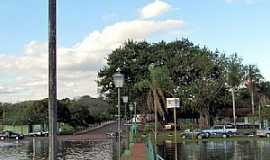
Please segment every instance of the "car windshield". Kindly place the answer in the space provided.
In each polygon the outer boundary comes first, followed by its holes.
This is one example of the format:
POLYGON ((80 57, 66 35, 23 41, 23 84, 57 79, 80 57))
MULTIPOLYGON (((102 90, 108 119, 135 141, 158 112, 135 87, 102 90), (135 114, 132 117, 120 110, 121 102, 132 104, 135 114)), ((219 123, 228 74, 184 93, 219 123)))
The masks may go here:
POLYGON ((233 129, 236 128, 232 125, 227 125, 226 128, 231 129, 233 129))
POLYGON ((223 129, 223 126, 213 126, 213 129, 223 129))

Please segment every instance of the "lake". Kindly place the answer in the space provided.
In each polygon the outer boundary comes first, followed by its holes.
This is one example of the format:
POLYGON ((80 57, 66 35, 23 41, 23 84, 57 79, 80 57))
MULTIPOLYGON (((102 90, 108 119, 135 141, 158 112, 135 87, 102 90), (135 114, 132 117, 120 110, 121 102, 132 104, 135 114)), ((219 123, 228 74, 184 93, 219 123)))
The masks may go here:
MULTIPOLYGON (((258 139, 252 138, 249 140, 224 140, 212 141, 184 142, 177 144, 178 160, 268 160, 270 156, 270 140, 266 139, 258 139)), ((113 139, 109 139, 104 141, 61 141, 59 144, 59 152, 58 159, 61 160, 111 160, 115 158, 113 156, 116 151, 116 144, 113 139)), ((48 160, 48 140, 45 138, 38 138, 34 141, 28 138, 19 142, 13 141, 0 141, 0 160, 48 160)), ((159 154, 167 160, 174 160, 174 153, 175 145, 172 143, 164 143, 159 146, 159 154)))
MULTIPOLYGON (((114 145, 113 140, 109 140, 103 141, 61 141, 59 144, 59 150, 58 159, 61 160, 100 160, 113 160, 114 145)), ((34 140, 30 139, 22 140, 18 142, 14 141, 0 141, 0 160, 48 160, 48 139, 38 138, 34 140)))
MULTIPOLYGON (((177 150, 178 160, 270 160, 270 140, 264 139, 256 139, 252 138, 249 140, 233 140, 209 141, 189 142, 184 142, 177 144, 177 150)), ((160 155, 167 160, 174 160, 175 154, 175 145, 172 143, 165 143, 158 146, 160 155)))

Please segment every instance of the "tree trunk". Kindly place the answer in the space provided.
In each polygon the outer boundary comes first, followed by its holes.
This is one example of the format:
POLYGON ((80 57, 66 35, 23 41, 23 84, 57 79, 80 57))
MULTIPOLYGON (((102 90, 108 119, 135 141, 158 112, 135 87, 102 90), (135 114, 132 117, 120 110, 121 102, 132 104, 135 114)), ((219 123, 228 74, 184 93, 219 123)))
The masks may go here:
POLYGON ((252 113, 253 117, 255 115, 255 111, 254 102, 254 90, 252 85, 251 92, 251 101, 252 113))
POLYGON ((205 128, 209 127, 209 113, 208 106, 207 108, 203 108, 200 113, 199 122, 199 127, 201 128, 205 128))
POLYGON ((233 108, 233 124, 236 125, 236 115, 235 102, 235 92, 233 91, 235 91, 233 87, 232 90, 232 94, 233 108))

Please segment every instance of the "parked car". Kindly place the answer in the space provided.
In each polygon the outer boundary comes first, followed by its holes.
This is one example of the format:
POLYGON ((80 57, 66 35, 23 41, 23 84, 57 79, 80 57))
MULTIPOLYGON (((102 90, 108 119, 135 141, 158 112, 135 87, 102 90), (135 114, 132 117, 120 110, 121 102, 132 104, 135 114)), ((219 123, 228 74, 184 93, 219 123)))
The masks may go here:
POLYGON ((256 135, 259 136, 264 137, 262 136, 270 137, 270 127, 267 127, 263 129, 256 130, 256 135))
POLYGON ((234 125, 230 125, 230 124, 228 125, 215 125, 212 127, 211 128, 202 130, 202 134, 203 133, 207 134, 208 137, 212 135, 222 135, 229 136, 237 133, 237 130, 235 126, 234 125))
POLYGON ((32 132, 27 135, 29 136, 48 136, 48 131, 35 131, 37 132, 32 132))
MULTIPOLYGON (((48 136, 49 135, 48 131, 42 131, 41 134, 42 132, 42 136, 48 136)), ((60 131, 59 132, 60 134, 60 131)))
POLYGON ((19 140, 19 139, 23 139, 24 137, 24 136, 18 133, 17 133, 10 131, 4 131, 0 132, 0 139, 2 140, 8 138, 13 138, 19 140))
POLYGON ((205 133, 198 129, 194 129, 194 130, 187 129, 186 131, 185 129, 183 136, 186 138, 193 138, 194 137, 198 138, 200 135, 201 138, 205 138, 209 137, 207 133, 205 133))
POLYGON ((174 123, 167 123, 169 124, 165 124, 164 127, 165 130, 173 130, 174 128, 174 123))
POLYGON ((42 132, 40 131, 36 131, 38 132, 32 132, 27 135, 31 136, 42 136, 42 132))

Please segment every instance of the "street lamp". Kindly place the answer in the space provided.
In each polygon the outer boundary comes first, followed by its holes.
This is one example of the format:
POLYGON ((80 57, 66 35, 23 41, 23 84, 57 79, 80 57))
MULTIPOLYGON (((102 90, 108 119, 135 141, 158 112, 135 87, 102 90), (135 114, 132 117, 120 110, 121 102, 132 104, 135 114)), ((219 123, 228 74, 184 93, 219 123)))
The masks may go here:
POLYGON ((135 123, 136 125, 137 117, 137 107, 136 109, 137 104, 138 103, 134 102, 134 106, 135 110, 134 108, 135 119, 135 123))
POLYGON ((123 87, 124 81, 124 75, 120 73, 120 69, 118 68, 116 73, 112 76, 113 78, 114 84, 115 86, 118 90, 118 106, 117 104, 118 108, 118 159, 120 160, 121 156, 120 158, 121 154, 121 145, 120 130, 120 122, 121 118, 120 113, 120 88, 123 87))
POLYGON ((127 106, 126 106, 128 102, 128 96, 123 96, 122 98, 125 105, 125 121, 127 121, 127 112, 126 114, 127 110, 127 106))
POLYGON ((130 111, 131 117, 131 121, 132 123, 132 118, 133 118, 132 114, 133 110, 133 104, 131 102, 129 105, 129 109, 131 112, 130 111))

